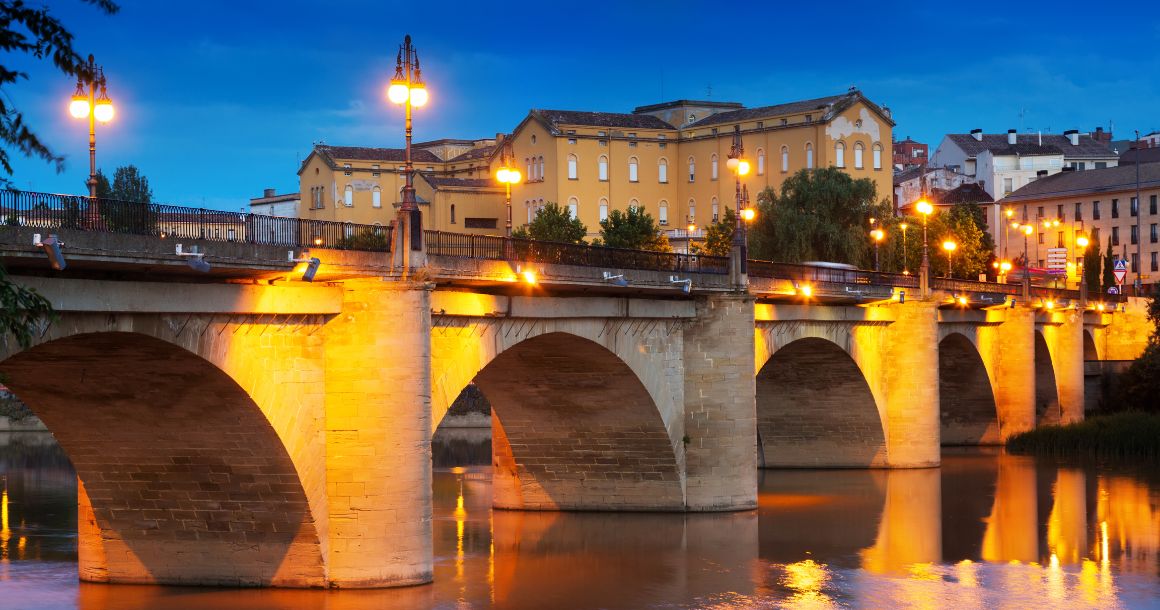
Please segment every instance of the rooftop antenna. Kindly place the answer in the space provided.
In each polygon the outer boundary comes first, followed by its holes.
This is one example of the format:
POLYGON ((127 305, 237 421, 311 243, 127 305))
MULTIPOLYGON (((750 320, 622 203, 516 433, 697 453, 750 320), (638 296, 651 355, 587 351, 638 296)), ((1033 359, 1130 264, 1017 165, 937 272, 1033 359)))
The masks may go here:
POLYGON ((1020 131, 1023 131, 1026 113, 1026 108, 1021 108, 1019 113, 1020 119, 1020 131))
POLYGON ((712 94, 712 87, 711 83, 709 83, 706 88, 706 94, 707 98, 711 98, 712 94))

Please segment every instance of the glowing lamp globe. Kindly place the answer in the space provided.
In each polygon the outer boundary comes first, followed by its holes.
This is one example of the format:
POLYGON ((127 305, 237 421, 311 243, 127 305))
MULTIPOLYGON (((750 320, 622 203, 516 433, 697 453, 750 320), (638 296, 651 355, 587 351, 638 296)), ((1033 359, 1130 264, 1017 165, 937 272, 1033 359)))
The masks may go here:
POLYGON ((931 214, 933 212, 933 208, 931 204, 924 199, 922 199, 917 202, 916 207, 917 211, 922 214, 927 215, 931 214))
POLYGON ((509 178, 510 170, 507 168, 501 168, 496 171, 496 178, 498 182, 503 183, 509 183, 509 178))
POLYGON ((413 106, 418 107, 424 106, 428 100, 428 92, 422 84, 419 84, 412 87, 410 94, 411 102, 413 106))
POLYGON ((727 168, 731 171, 736 171, 739 164, 739 159, 735 158, 729 158, 726 163, 727 168))
POLYGON ((739 175, 743 176, 747 175, 750 171, 750 165, 748 161, 744 160, 740 160, 737 167, 737 171, 739 175))
POLYGON ((752 221, 755 217, 755 210, 752 208, 744 208, 741 213, 742 219, 746 221, 752 221))
POLYGON ((387 91, 387 97, 392 103, 399 104, 403 104, 407 100, 409 92, 406 82, 400 81, 392 80, 387 91))
POLYGON ((519 171, 515 169, 510 169, 508 175, 508 182, 511 184, 517 184, 522 180, 522 175, 519 171))
POLYGON ((104 123, 111 121, 114 117, 115 113, 114 107, 110 100, 104 99, 106 100, 99 100, 94 109, 94 116, 97 121, 104 123))
POLYGON ((1086 236, 1080 236, 1076 238, 1076 245, 1080 248, 1086 248, 1090 242, 1086 236))
POLYGON ((943 248, 949 252, 953 252, 957 247, 957 243, 947 240, 942 244, 943 248))
POLYGON ((69 106, 69 111, 72 117, 77 118, 84 118, 88 116, 90 108, 88 98, 78 96, 73 98, 69 106))

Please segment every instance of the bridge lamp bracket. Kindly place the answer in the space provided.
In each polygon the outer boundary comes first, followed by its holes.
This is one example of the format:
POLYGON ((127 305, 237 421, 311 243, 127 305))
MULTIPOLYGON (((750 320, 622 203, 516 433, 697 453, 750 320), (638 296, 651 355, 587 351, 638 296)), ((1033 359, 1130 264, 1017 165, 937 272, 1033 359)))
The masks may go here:
POLYGON ((41 234, 37 233, 33 235, 33 245, 43 249, 50 263, 51 268, 57 271, 64 270, 67 266, 67 262, 63 256, 62 247, 66 244, 58 239, 57 234, 51 234, 46 238, 42 240, 41 234))
POLYGON ((691 278, 680 279, 678 276, 672 275, 669 279, 670 283, 676 285, 680 285, 681 289, 684 294, 690 294, 691 292, 692 282, 691 278))
POLYGON ((203 273, 207 273, 211 270, 211 266, 204 260, 205 253, 199 252, 197 246, 192 246, 190 251, 184 251, 182 244, 178 243, 175 247, 175 254, 180 257, 186 258, 186 264, 194 270, 203 273))
POLYGON ((603 280, 611 283, 616 286, 623 287, 627 287, 629 282, 628 281, 623 274, 612 274, 611 272, 605 271, 603 274, 603 280))
POLYGON ((295 258, 293 254, 293 250, 288 251, 288 261, 300 264, 305 263, 305 267, 303 271, 302 280, 308 282, 313 282, 316 274, 320 266, 320 259, 316 257, 310 257, 310 249, 304 249, 301 253, 301 257, 295 258))

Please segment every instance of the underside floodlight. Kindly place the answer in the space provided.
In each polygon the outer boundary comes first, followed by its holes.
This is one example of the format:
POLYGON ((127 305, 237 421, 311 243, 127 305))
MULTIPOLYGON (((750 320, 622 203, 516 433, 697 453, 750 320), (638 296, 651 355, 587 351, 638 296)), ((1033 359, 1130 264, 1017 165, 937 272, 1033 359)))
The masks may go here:
POLYGON ((614 285, 621 287, 628 287, 628 282, 623 274, 612 274, 611 272, 605 271, 603 274, 604 281, 610 282, 614 285))
POLYGON ((670 283, 677 285, 681 285, 681 289, 683 293, 688 294, 691 292, 692 279, 688 278, 684 279, 680 279, 675 275, 670 277, 670 283))
POLYGON ((51 268, 58 271, 66 269, 67 263, 62 252, 63 243, 58 238, 56 234, 51 234, 45 239, 41 241, 41 235, 38 233, 33 235, 33 245, 37 247, 41 247, 45 252, 49 260, 51 268))
POLYGON ((197 246, 192 246, 192 252, 187 252, 183 251, 182 244, 176 244, 175 252, 177 256, 187 258, 186 263, 189 267, 196 271, 203 273, 207 273, 211 270, 211 266, 204 260, 204 253, 198 251, 197 246))

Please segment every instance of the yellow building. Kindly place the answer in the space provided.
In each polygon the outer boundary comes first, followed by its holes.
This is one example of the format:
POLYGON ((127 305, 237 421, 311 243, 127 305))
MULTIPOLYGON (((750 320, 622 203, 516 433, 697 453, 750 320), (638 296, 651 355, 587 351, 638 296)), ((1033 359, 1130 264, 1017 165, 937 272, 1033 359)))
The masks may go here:
MULTIPOLYGON (((299 169, 301 203, 299 209, 301 218, 385 226, 393 221, 405 182, 403 149, 336 146, 316 144, 299 169)), ((416 173, 414 184, 424 219, 424 228, 458 232, 493 233, 503 230, 501 217, 504 205, 503 188, 492 183, 490 165, 496 150, 496 139, 462 140, 444 139, 412 144, 412 160, 416 173)))
POLYGON ((871 102, 855 88, 841 95, 757 108, 745 108, 736 103, 683 100, 635 108, 633 113, 532 110, 511 135, 514 157, 526 180, 512 189, 514 223, 529 222, 539 207, 553 201, 572 211, 595 235, 610 210, 635 205, 643 207, 678 238, 690 223, 702 227, 720 217, 735 201, 735 180, 726 165, 735 126, 740 124, 746 156, 753 170, 744 181, 753 197, 767 186, 778 190, 785 178, 804 168, 839 166, 855 178, 872 178, 881 198, 890 199, 892 186, 891 147, 893 124, 888 110, 871 102))

